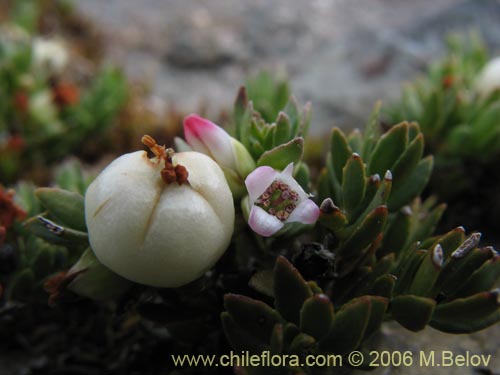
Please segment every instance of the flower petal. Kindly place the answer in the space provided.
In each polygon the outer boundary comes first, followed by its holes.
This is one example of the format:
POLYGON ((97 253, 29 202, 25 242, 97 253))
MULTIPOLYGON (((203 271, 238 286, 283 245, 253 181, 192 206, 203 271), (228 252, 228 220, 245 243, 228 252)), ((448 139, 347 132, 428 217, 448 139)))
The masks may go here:
POLYGON ((228 133, 214 123, 195 114, 191 114, 184 118, 184 132, 187 143, 195 150, 209 155, 218 163, 222 166, 233 169, 235 169, 235 158, 232 147, 231 138, 228 133), (200 145, 201 142, 203 146, 200 145))
POLYGON ((293 210, 286 222, 300 222, 304 224, 312 224, 316 222, 319 216, 320 212, 319 208, 313 201, 309 199, 305 199, 293 210))
POLYGON ((251 210, 248 222, 249 226, 257 233, 262 236, 267 237, 271 236, 280 230, 284 225, 284 223, 274 216, 267 213, 266 211, 259 207, 254 205, 251 210))
POLYGON ((258 197, 269 187, 274 180, 280 173, 268 166, 261 166, 250 173, 245 180, 245 184, 249 194, 250 202, 253 204, 258 197))

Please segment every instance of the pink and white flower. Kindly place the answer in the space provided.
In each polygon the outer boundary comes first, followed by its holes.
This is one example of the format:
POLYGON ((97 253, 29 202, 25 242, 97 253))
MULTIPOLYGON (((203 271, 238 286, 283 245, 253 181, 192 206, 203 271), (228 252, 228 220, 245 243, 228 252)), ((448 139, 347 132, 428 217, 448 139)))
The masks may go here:
POLYGON ((232 137, 222 128, 210 121, 195 114, 191 114, 184 118, 184 132, 185 140, 192 150, 205 154, 209 156, 216 161, 223 170, 229 185, 235 197, 240 197, 245 194, 245 190, 243 182, 245 178, 255 167, 255 161, 244 146, 239 141, 232 137))
POLYGON ((267 237, 271 236, 283 228, 286 223, 295 222, 299 222, 305 224, 314 224, 318 218, 320 213, 319 207, 311 200, 309 196, 292 176, 293 168, 293 163, 290 163, 281 173, 268 166, 263 166, 256 169, 246 177, 245 183, 249 196, 249 202, 251 206, 248 223, 253 230, 262 236, 267 237))

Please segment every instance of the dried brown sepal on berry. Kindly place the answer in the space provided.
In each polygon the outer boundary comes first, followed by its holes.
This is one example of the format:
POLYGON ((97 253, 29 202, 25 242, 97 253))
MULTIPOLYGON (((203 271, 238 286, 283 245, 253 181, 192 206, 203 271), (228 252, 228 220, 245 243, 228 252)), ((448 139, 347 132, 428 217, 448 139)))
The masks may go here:
POLYGON ((53 307, 64 295, 67 287, 73 280, 81 274, 87 271, 87 268, 71 273, 63 271, 55 275, 47 280, 44 285, 45 290, 49 295, 48 304, 53 307))
POLYGON ((169 184, 176 182, 180 185, 189 183, 188 178, 189 174, 186 168, 180 164, 174 165, 172 159, 173 154, 174 156, 174 150, 170 148, 166 150, 165 146, 159 146, 156 142, 152 137, 148 135, 144 135, 141 140, 143 144, 149 148, 157 158, 157 163, 163 160, 166 166, 160 172, 162 180, 168 185, 169 184))

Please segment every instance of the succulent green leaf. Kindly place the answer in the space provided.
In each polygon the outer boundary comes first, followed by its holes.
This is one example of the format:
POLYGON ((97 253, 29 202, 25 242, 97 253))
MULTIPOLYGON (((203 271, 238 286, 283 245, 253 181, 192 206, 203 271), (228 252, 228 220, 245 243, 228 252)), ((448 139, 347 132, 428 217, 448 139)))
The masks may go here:
POLYGON ((270 297, 274 297, 274 275, 273 270, 263 270, 255 273, 251 278, 249 282, 249 286, 261 293, 270 297))
POLYGON ((274 328, 273 329, 270 342, 270 346, 271 352, 276 354, 280 354, 283 352, 284 344, 284 329, 282 324, 275 324, 274 328))
POLYGON ((425 239, 432 235, 446 208, 446 204, 440 204, 430 211, 425 218, 415 218, 420 221, 418 221, 418 226, 413 233, 411 239, 413 241, 417 241, 425 239))
POLYGON ((347 228, 347 231, 352 230, 360 225, 360 224, 368 214, 378 207, 386 204, 391 191, 392 183, 392 175, 390 171, 387 171, 382 181, 378 175, 371 176, 368 180, 365 196, 365 198, 356 211, 352 215, 352 217, 357 217, 355 222, 347 228))
POLYGON ((369 294, 375 295, 388 298, 388 299, 392 298, 394 288, 396 281, 396 277, 390 274, 386 274, 377 278, 373 284, 372 288, 369 294))
POLYGON ((343 306, 336 314, 331 327, 326 337, 319 341, 319 347, 320 351, 343 355, 358 348, 363 338, 370 319, 371 309, 371 298, 364 296, 352 300, 343 306))
POLYGON ((244 132, 245 134, 249 125, 250 118, 248 110, 248 97, 246 89, 244 86, 239 88, 234 104, 233 115, 233 119, 235 123, 236 133, 236 139, 240 140, 244 144, 246 145, 244 132))
POLYGON ((339 183, 342 183, 343 169, 348 160, 353 153, 344 134, 340 129, 335 127, 332 130, 330 141, 330 158, 332 163, 334 175, 339 183))
POLYGON ((334 233, 338 233, 339 231, 343 229, 348 222, 348 220, 344 213, 336 206, 330 198, 326 198, 320 206, 320 211, 319 222, 334 233))
POLYGON ((84 212, 84 202, 83 198, 80 194, 56 188, 39 188, 34 192, 43 205, 55 219, 63 225, 82 232, 86 232, 86 228, 84 212))
POLYGON ((333 192, 332 191, 330 185, 330 181, 328 176, 328 172, 327 168, 323 168, 320 172, 319 174, 318 181, 317 192, 319 200, 322 201, 327 198, 331 197, 333 192))
POLYGON ((279 314, 273 309, 263 302, 255 300, 245 296, 233 294, 226 294, 224 297, 224 305, 227 311, 231 316, 236 324, 262 342, 269 342, 275 325, 283 323, 283 320, 279 314))
POLYGON ((497 290, 490 292, 484 292, 476 294, 466 298, 457 299, 451 302, 438 305, 430 323, 431 326, 444 332, 453 333, 471 333, 485 328, 500 321, 500 309, 499 292, 497 290))
POLYGON ((410 286, 413 281, 415 274, 419 268, 421 263, 426 255, 426 251, 419 250, 415 251, 414 247, 410 245, 408 255, 404 256, 399 260, 399 264, 397 268, 394 273, 397 278, 397 282, 394 290, 395 294, 403 294, 410 286))
POLYGON ((295 164, 299 162, 302 157, 303 151, 303 138, 299 137, 293 139, 289 142, 276 147, 268 151, 264 152, 257 162, 257 166, 269 166, 273 168, 278 170, 282 170, 286 168, 286 166, 292 162, 295 164))
POLYGON ((334 318, 334 308, 329 298, 324 294, 316 294, 305 301, 300 314, 300 325, 301 331, 313 337, 317 340, 321 339, 328 332, 334 318))
POLYGON ((280 112, 276 121, 276 126, 273 132, 273 146, 275 147, 288 142, 291 137, 291 126, 290 121, 288 117, 284 112, 280 112))
POLYGON ((408 142, 408 137, 409 125, 406 121, 393 127, 386 133, 382 135, 374 149, 372 154, 369 159, 368 168, 369 174, 384 174, 387 170, 391 170, 394 165, 406 149, 408 142))
POLYGON ((364 137, 364 141, 361 156, 365 158, 372 153, 373 149, 376 144, 377 140, 380 136, 380 131, 379 120, 382 103, 381 101, 377 101, 373 109, 368 122, 365 128, 364 137))
POLYGON ((409 288, 408 294, 427 297, 431 296, 432 290, 442 268, 444 258, 443 257, 443 251, 440 244, 436 244, 435 246, 427 251, 419 267, 409 288))
POLYGON ((298 325, 300 324, 300 311, 305 301, 313 295, 310 287, 300 274, 285 257, 279 256, 276 261, 274 272, 274 287, 275 305, 278 311, 285 319, 298 325))
POLYGON ((348 143, 350 147, 354 153, 361 154, 363 145, 363 136, 359 129, 355 129, 347 136, 348 143))
POLYGON ((456 294, 456 297, 465 297, 493 288, 497 284, 500 277, 500 256, 497 255, 487 261, 466 280, 461 284, 463 285, 456 294))
POLYGON ((385 313, 387 309, 389 303, 388 299, 383 297, 377 296, 368 296, 369 299, 370 297, 371 307, 370 315, 363 339, 367 339, 377 331, 378 331, 384 319, 385 313))
POLYGON ((340 246, 337 253, 339 256, 356 257, 360 254, 360 252, 373 242, 383 230, 388 214, 387 207, 383 206, 379 206, 366 216, 365 220, 356 228, 351 236, 342 244, 340 246))
POLYGON ((285 350, 289 350, 290 348, 291 343, 292 343, 296 336, 300 334, 300 330, 299 329, 295 324, 291 323, 286 323, 283 330, 283 341, 284 345, 283 345, 285 350))
POLYGON ((398 254, 408 245, 411 229, 411 209, 408 207, 403 207, 397 214, 388 220, 389 224, 383 238, 382 247, 380 254, 387 254, 391 252, 398 254))
POLYGON ((436 283, 436 288, 435 292, 441 292, 444 296, 449 297, 455 294, 455 293, 471 275, 487 261, 495 255, 491 248, 476 248, 471 250, 466 254, 460 257, 451 257, 445 265, 436 283))
POLYGON ((457 227, 435 240, 435 241, 431 248, 435 246, 439 243, 443 251, 443 258, 446 259, 450 256, 452 252, 458 248, 465 240, 465 231, 463 227, 457 227))
POLYGON ((422 157, 424 149, 424 136, 420 133, 413 139, 397 161, 396 161, 391 170, 394 179, 393 182, 393 187, 395 190, 401 185, 403 185, 404 180, 409 177, 418 164, 422 157))
POLYGON ((311 336, 307 334, 303 333, 299 333, 292 341, 290 345, 290 351, 299 355, 304 355, 310 352, 314 348, 316 344, 316 340, 311 336))
POLYGON ((55 256, 52 250, 48 247, 41 247, 36 254, 33 259, 31 264, 31 268, 37 278, 42 278, 48 275, 53 269, 55 261, 55 256))
POLYGON ((291 126, 291 135, 293 136, 297 136, 299 132, 301 118, 300 120, 300 113, 296 99, 292 96, 291 95, 283 111, 288 116, 291 126))
POLYGON ((420 194, 428 182, 433 168, 433 156, 428 156, 420 161, 410 176, 402 183, 398 187, 396 191, 392 191, 388 201, 389 210, 392 212, 406 205, 414 198, 420 194))
POLYGON ((34 234, 46 240, 51 243, 66 245, 84 245, 88 246, 88 237, 87 233, 75 230, 61 226, 46 218, 40 215, 27 220, 24 224, 25 227, 34 234))
POLYGON ((395 297, 391 301, 390 311, 394 319, 404 327, 412 331, 418 331, 424 329, 425 327, 430 321, 433 315, 436 304, 435 300, 423 297, 411 295, 404 295, 395 297))
POLYGON ((227 312, 222 312, 221 317, 222 325, 227 339, 232 348, 236 351, 244 351, 246 350, 253 354, 259 354, 266 350, 270 349, 269 345, 265 342, 261 341, 250 333, 241 328, 234 320, 232 316, 227 312))
POLYGON ((352 154, 343 168, 342 182, 343 200, 343 207, 348 213, 352 213, 356 207, 360 204, 365 194, 366 184, 365 166, 361 157, 357 154, 352 154))
POLYGON ((304 191, 309 192, 310 176, 309 168, 306 163, 302 162, 300 162, 295 166, 294 177, 295 179, 304 190, 304 191))

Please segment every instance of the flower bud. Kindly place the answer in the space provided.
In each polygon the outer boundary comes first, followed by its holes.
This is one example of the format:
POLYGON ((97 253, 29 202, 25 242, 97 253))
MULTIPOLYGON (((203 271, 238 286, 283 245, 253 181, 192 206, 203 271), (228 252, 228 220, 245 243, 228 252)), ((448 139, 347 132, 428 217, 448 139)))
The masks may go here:
POLYGON ((189 146, 194 150, 210 156, 220 165, 223 170, 231 190, 236 197, 242 197, 246 192, 244 184, 244 180, 249 173, 255 168, 255 162, 245 147, 239 141, 232 137, 223 129, 210 121, 195 114, 191 114, 184 119, 184 130, 185 138, 189 146))
POLYGON ((479 73, 475 83, 476 89, 482 96, 488 96, 496 90, 500 89, 500 57, 496 57, 488 62, 484 67, 480 73, 479 73))
POLYGON ((151 137, 144 136, 143 141, 158 157, 149 160, 146 152, 140 151, 123 155, 110 164, 88 188, 85 198, 85 213, 91 246, 100 262, 124 278, 140 283, 160 287, 178 287, 197 279, 213 266, 229 245, 234 225, 234 209, 232 195, 220 167, 209 157, 197 152, 183 152, 163 157, 165 149, 155 144, 151 137), (165 157, 165 167, 161 162, 165 157))

